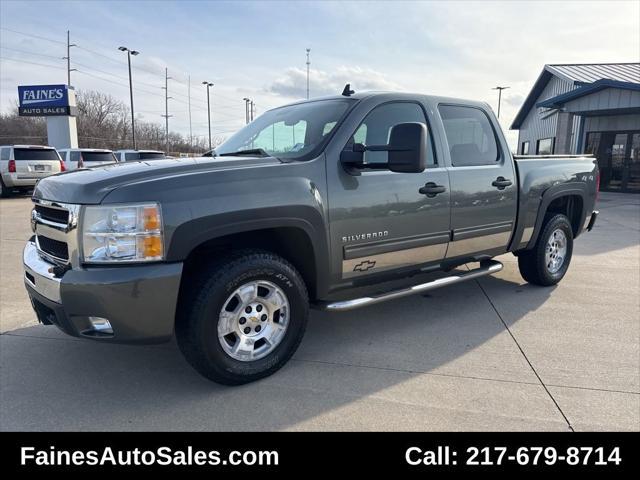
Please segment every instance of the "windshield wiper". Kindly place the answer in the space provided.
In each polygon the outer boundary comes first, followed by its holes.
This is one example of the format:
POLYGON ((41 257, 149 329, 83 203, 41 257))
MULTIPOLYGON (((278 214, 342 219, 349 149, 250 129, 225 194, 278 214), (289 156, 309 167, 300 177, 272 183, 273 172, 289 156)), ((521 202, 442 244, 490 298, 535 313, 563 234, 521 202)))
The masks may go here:
POLYGON ((217 154, 217 156, 233 156, 248 155, 257 156, 270 157, 271 155, 262 148, 257 148, 253 149, 241 150, 234 152, 228 152, 217 154))

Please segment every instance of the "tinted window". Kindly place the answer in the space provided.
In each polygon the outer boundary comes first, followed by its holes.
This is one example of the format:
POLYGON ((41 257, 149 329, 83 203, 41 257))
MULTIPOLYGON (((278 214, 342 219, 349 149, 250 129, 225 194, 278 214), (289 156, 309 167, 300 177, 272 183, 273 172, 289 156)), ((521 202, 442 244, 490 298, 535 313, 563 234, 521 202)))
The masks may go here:
POLYGON ((3 148, 5 149, 0 149, 0 160, 9 160, 10 156, 10 148, 3 148))
POLYGON ((130 153, 125 153, 125 161, 133 161, 141 159, 139 153, 135 152, 128 152, 130 153))
POLYGON ((15 160, 59 160, 58 154, 55 150, 51 149, 30 149, 14 148, 14 156, 15 160))
MULTIPOLYGON (((423 124, 427 123, 423 110, 418 104, 412 103, 401 103, 400 102, 382 105, 371 111, 365 118, 351 139, 350 144, 355 143, 361 143, 365 145, 384 145, 388 144, 392 127, 398 124, 403 123, 418 122, 423 124)), ((368 151, 364 153, 364 161, 367 163, 386 163, 388 160, 388 152, 376 152, 368 151)), ((427 165, 432 165, 436 164, 431 143, 431 136, 429 132, 427 134, 427 165)))
POLYGON ((86 152, 82 152, 83 161, 86 163, 89 162, 115 162, 115 158, 111 152, 86 152))
POLYGON ((164 154, 160 152, 159 153, 151 152, 140 152, 137 157, 141 160, 156 159, 164 159, 166 158, 164 154))
POLYGON ((528 155, 529 153, 529 145, 530 145, 529 141, 527 141, 522 143, 522 147, 521 152, 523 155, 528 155))
POLYGON ((494 131, 486 114, 478 108, 459 106, 443 106, 438 107, 443 122, 453 166, 474 166, 495 164, 499 159, 498 149, 494 131))
POLYGON ((544 139, 538 140, 537 150, 537 154, 540 155, 549 155, 553 153, 553 138, 548 138, 544 139))
POLYGON ((70 153, 69 151, 70 157, 70 161, 74 162, 78 162, 80 159, 80 152, 76 151, 71 151, 70 153))

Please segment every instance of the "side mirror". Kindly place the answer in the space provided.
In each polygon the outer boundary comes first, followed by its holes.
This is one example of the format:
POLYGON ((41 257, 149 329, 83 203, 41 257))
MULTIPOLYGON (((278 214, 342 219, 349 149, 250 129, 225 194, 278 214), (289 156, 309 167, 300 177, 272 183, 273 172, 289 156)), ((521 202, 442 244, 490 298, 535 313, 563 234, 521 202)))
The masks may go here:
POLYGON ((366 145, 355 143, 350 150, 344 150, 341 154, 340 161, 350 174, 359 175, 360 170, 367 169, 387 169, 395 172, 408 173, 419 173, 424 171, 426 167, 426 140, 427 130, 424 124, 415 122, 397 124, 391 128, 389 143, 385 145, 366 145), (375 163, 367 164, 364 160, 364 151, 388 151, 388 163, 375 163))
POLYGON ((414 123, 403 123, 395 125, 391 130, 389 143, 388 164, 388 169, 395 172, 412 173, 419 173, 424 171, 426 167, 426 137, 427 133, 425 124, 416 122, 414 123))

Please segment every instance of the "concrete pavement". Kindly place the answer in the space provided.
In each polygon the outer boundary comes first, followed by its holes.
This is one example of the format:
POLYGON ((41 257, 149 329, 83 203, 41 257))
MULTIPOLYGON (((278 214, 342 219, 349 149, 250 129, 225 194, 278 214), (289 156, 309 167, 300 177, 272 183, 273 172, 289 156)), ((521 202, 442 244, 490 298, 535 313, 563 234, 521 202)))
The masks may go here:
POLYGON ((640 196, 603 193, 599 205, 601 212, 595 230, 577 239, 571 269, 562 283, 552 289, 527 285, 519 275, 515 256, 502 256, 506 268, 498 275, 340 315, 313 311, 305 338, 293 360, 282 371, 258 383, 232 388, 212 384, 193 371, 182 358, 175 343, 143 347, 108 345, 67 337, 52 327, 38 326, 22 284, 21 249, 29 233, 29 200, 21 197, 0 201, 0 430, 561 430, 640 430, 640 196))

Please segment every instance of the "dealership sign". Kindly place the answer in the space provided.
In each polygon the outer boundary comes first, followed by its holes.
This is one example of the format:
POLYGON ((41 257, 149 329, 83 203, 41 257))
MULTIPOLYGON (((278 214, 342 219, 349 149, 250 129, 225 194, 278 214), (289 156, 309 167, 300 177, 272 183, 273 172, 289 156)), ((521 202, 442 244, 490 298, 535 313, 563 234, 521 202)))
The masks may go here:
POLYGON ((67 85, 39 85, 35 86, 18 86, 19 102, 19 115, 24 116, 54 116, 75 115, 75 107, 70 107, 69 102, 69 93, 67 85))

